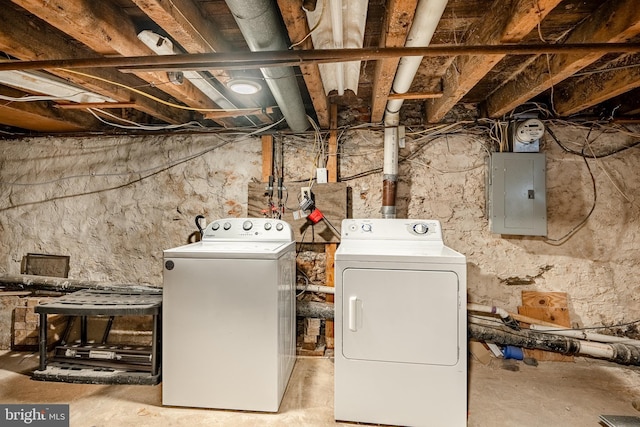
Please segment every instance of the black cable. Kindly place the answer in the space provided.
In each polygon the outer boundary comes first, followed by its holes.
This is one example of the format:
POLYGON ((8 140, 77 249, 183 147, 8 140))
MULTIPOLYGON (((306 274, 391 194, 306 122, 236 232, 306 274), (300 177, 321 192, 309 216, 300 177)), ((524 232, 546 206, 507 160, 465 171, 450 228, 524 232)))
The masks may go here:
POLYGON ((341 234, 340 233, 336 228, 329 220, 326 216, 323 216, 323 219, 327 225, 331 228, 338 237, 340 237, 341 234))
MULTIPOLYGON (((596 154, 586 157, 598 159, 606 157, 617 154, 626 150, 636 147, 640 145, 640 140, 630 145, 622 147, 616 149, 605 153, 596 154)), ((556 143, 559 146, 566 152, 572 154, 585 157, 584 150, 580 151, 573 150, 567 147, 560 142, 552 130, 548 126, 546 129, 547 132, 552 138, 556 143)), ((594 127, 593 126, 589 130, 589 135, 594 127)))
POLYGON ((213 147, 165 166, 160 169, 137 178, 119 185, 85 192, 54 197, 49 199, 30 202, 26 202, 21 204, 9 206, 5 208, 0 208, 0 212, 1 212, 21 207, 33 205, 82 196, 96 194, 108 191, 124 188, 171 169, 177 166, 195 159, 224 146, 231 143, 231 141, 223 141, 223 142, 213 147))
POLYGON ((590 210, 583 220, 575 226, 567 233, 563 236, 559 238, 545 238, 544 242, 551 244, 553 244, 549 242, 563 242, 559 244, 563 244, 565 240, 569 238, 583 226, 587 221, 590 217, 594 211, 597 203, 597 196, 596 181, 592 171, 587 160, 588 157, 584 155, 584 149, 587 147, 584 147, 581 155, 584 161, 592 180, 593 202, 592 206, 590 210))

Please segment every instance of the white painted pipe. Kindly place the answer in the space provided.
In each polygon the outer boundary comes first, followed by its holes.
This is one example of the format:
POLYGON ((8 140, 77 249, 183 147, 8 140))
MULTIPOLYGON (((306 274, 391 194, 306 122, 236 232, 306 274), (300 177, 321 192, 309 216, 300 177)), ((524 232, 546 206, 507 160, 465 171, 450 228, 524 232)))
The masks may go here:
POLYGON ((483 305, 474 303, 467 303, 467 311, 474 311, 484 313, 496 314, 504 319, 510 316, 507 311, 501 308, 494 306, 483 305))
POLYGON ((587 341, 579 340, 578 341, 580 348, 579 353, 585 355, 601 358, 611 359, 615 357, 615 353, 613 347, 608 344, 591 342, 587 341))
POLYGON ((640 341, 624 337, 620 337, 607 335, 581 330, 565 329, 539 325, 531 324, 530 329, 552 334, 565 336, 604 343, 619 343, 636 346, 640 347, 640 341))
MULTIPOLYGON (((449 0, 422 0, 418 3, 413 23, 406 40, 405 47, 425 47, 429 45, 446 6, 449 0)), ((409 89, 423 58, 422 56, 401 57, 393 84, 393 93, 406 93, 409 89)), ((402 99, 388 101, 386 108, 387 113, 398 113, 403 102, 402 99)))
MULTIPOLYGON (((398 136, 399 112, 403 103, 402 99, 387 101, 384 118, 385 130, 383 176, 382 218, 396 218, 396 192, 398 168, 398 136)), ((446 6, 448 0, 420 0, 417 6, 415 16, 405 44, 406 47, 425 47, 429 45, 446 6)), ((415 57, 401 57, 392 87, 394 93, 406 93, 409 89, 422 60, 421 56, 415 57)))
POLYGON ((316 285, 308 284, 310 285, 297 285, 296 289, 298 290, 302 290, 312 292, 316 292, 330 294, 335 294, 335 288, 333 287, 328 286, 316 285))

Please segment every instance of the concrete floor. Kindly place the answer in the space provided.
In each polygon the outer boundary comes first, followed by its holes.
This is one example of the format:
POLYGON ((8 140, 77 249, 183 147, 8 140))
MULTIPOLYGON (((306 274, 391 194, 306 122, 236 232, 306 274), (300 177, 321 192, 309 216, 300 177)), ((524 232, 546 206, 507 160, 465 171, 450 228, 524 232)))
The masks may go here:
MULTIPOLYGON (((89 385, 34 381, 28 376, 37 366, 38 354, 0 351, 0 403, 70 403, 70 425, 74 427, 95 426, 253 426, 348 426, 353 424, 335 422, 333 418, 333 359, 303 357, 298 359, 279 413, 271 414, 165 407, 161 405, 162 386, 89 385)), ((487 366, 472 360, 470 369, 468 425, 476 427, 527 426, 599 426, 599 414, 639 416, 640 400, 640 368, 622 366, 607 362, 590 359, 576 358, 575 362, 541 362, 536 368, 519 362, 494 359, 487 366)))

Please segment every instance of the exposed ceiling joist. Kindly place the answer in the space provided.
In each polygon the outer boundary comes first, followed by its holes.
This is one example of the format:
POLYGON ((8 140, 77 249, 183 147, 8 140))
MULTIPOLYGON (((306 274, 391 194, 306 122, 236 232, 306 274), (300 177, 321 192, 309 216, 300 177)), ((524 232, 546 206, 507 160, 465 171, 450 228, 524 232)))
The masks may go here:
MULTIPOLYGON (((114 3, 108 2, 95 2, 91 0, 52 0, 45 2, 38 0, 11 0, 17 4, 75 39, 80 41, 93 50, 104 55, 111 55, 116 54, 128 56, 137 55, 154 55, 151 51, 137 39, 137 29, 128 15, 114 3)), ((187 81, 180 85, 176 85, 171 83, 166 73, 154 72, 141 72, 135 74, 153 86, 158 88, 180 102, 197 109, 218 109, 219 107, 187 81)))
MULTIPOLYGON (((637 119, 640 109, 634 100, 640 90, 640 10, 633 0, 448 0, 428 48, 405 48, 407 34, 414 23, 416 9, 432 0, 369 0, 361 13, 351 12, 351 2, 342 1, 342 14, 331 0, 266 0, 253 3, 231 0, 0 0, 0 52, 7 60, 0 60, 0 70, 36 70, 44 79, 36 86, 21 73, 22 80, 3 80, 26 95, 55 91, 46 80, 56 77, 112 102, 120 107, 108 109, 116 117, 133 121, 132 128, 172 131, 194 126, 203 129, 250 127, 254 132, 260 125, 275 123, 282 115, 282 108, 270 110, 281 93, 265 82, 263 72, 271 72, 276 67, 287 67, 291 72, 288 89, 300 93, 305 116, 316 117, 321 128, 331 128, 329 111, 337 105, 337 126, 381 123, 388 99, 403 99, 399 120, 410 126, 485 116, 498 117, 531 100, 542 103, 549 116, 592 118, 612 111, 628 120, 637 119), (255 48, 256 36, 238 23, 258 9, 272 17, 267 25, 253 25, 283 37, 276 51, 255 48), (350 75, 348 89, 328 93, 319 73, 328 63, 360 62, 350 75), (413 77, 405 80, 406 94, 394 94, 392 87, 401 57, 423 57, 413 77), (358 19, 358 44, 362 49, 323 49, 332 46, 340 47, 336 17, 342 16, 343 43, 355 15, 358 19), (252 95, 230 92, 230 82, 241 79, 262 84, 262 91, 252 95), (327 13, 312 15, 322 25, 309 29, 307 9, 327 7, 327 13), (317 30, 333 36, 333 44, 321 40, 317 30), (232 8, 250 5, 241 15, 232 13, 232 8)), ((0 123, 15 123, 0 127, 4 136, 30 129, 45 132, 79 131, 105 132, 106 125, 80 109, 95 107, 85 102, 100 102, 73 96, 52 114, 42 107, 53 104, 38 102, 17 125, 18 110, 30 110, 24 104, 0 111, 0 123), (40 123, 36 123, 37 111, 43 115, 40 123)), ((290 123, 284 122, 268 129, 285 129, 290 123)), ((119 132, 130 132, 113 123, 119 132)))
MULTIPOLYGON (((387 11, 383 25, 380 47, 397 47, 404 46, 410 28, 414 17, 418 0, 389 0, 386 5, 387 11)), ((393 81, 400 59, 399 57, 380 59, 376 64, 374 75, 371 105, 371 121, 376 123, 382 121, 386 104, 392 87, 393 81)))
MULTIPOLYGON (((562 0, 512 0, 510 13, 506 14, 508 17, 507 21, 503 28, 500 41, 504 43, 514 43, 522 40, 535 28, 540 24, 543 20, 554 8, 560 4, 562 0)), ((485 25, 490 24, 488 21, 485 25)))
MULTIPOLYGON (((507 83, 491 95, 486 102, 486 109, 490 117, 499 117, 509 112, 528 100, 559 83, 600 58, 605 53, 597 52, 582 55, 572 54, 542 55, 515 79, 507 83)), ((586 20, 581 23, 570 33, 565 42, 570 43, 582 43, 586 42, 609 43, 624 42, 640 33, 640 10, 636 0, 609 0, 602 5, 586 20)))
MULTIPOLYGON (((518 42, 530 32, 545 17, 543 13, 531 14, 530 0, 514 0, 512 7, 514 14, 506 14, 504 10, 505 6, 503 0, 495 0, 485 16, 470 27, 465 38, 465 43, 473 45, 490 45, 499 44, 507 33, 512 42, 518 42)), ((443 81, 444 97, 426 102, 426 121, 432 123, 439 122, 495 65, 507 55, 498 53, 497 55, 483 55, 458 57, 446 72, 443 81)), ((561 0, 540 0, 540 9, 549 13, 561 0)))
MULTIPOLYGON (((100 126, 100 123, 92 116, 86 112, 78 111, 65 111, 51 107, 51 103, 47 101, 25 102, 8 102, 0 101, 0 123, 11 126, 23 127, 37 131, 50 132, 76 132, 89 130, 100 126)), ((11 88, 0 86, 0 95, 8 97, 17 98, 25 97, 25 93, 11 88)))
POLYGON ((640 67, 636 66, 635 67, 611 70, 600 70, 596 73, 582 77, 576 81, 571 81, 570 86, 563 90, 559 90, 554 100, 554 106, 557 113, 563 116, 568 116, 574 114, 601 103, 639 87, 640 87, 640 67))
MULTIPOLYGON (((0 31, 0 50, 6 53, 23 60, 101 57, 93 51, 78 44, 69 43, 59 32, 39 21, 31 21, 12 7, 0 7, 0 23, 5 28, 11 28, 11 32, 0 31)), ((122 87, 106 82, 111 81, 127 87, 138 87, 145 82, 131 75, 126 75, 112 69, 80 69, 76 71, 88 73, 100 79, 82 77, 77 74, 68 73, 60 69, 51 69, 51 73, 68 80, 86 89, 115 99, 121 102, 132 102, 136 104, 136 109, 168 123, 179 123, 191 121, 192 117, 190 112, 177 110, 125 89, 122 87)), ((158 91, 151 94, 159 95, 158 91)))
MULTIPOLYGON (((132 0, 143 10, 147 16, 159 25, 178 43, 189 53, 210 53, 233 50, 225 41, 219 31, 215 29, 212 23, 204 18, 196 3, 191 0, 174 0, 170 2, 158 0, 132 0)), ((225 105, 217 105, 226 109, 234 107, 240 109, 247 107, 261 107, 256 103, 241 103, 237 101, 230 100, 228 95, 216 89, 225 100, 225 105)), ((218 69, 207 70, 220 82, 225 83, 229 81, 230 77, 226 71, 218 69)), ((240 117, 244 114, 223 114, 223 112, 210 112, 203 115, 208 118, 214 120, 232 117, 240 117)), ((256 117, 264 123, 271 123, 271 119, 267 116, 261 114, 256 117)))

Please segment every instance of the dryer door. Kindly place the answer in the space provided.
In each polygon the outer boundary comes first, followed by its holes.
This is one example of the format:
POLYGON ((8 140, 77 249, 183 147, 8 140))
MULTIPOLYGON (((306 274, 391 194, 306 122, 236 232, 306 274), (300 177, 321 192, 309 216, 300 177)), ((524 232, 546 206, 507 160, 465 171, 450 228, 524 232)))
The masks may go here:
POLYGON ((343 271, 342 302, 342 351, 345 358, 376 361, 429 364, 452 366, 458 362, 459 354, 458 338, 459 324, 459 282, 457 274, 451 271, 372 269, 348 268, 343 271))

